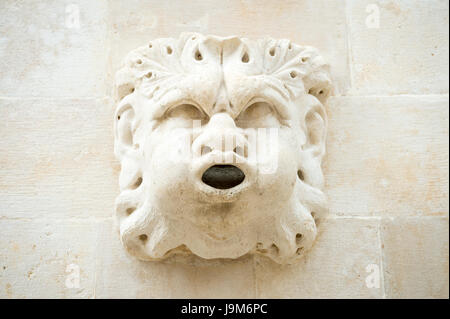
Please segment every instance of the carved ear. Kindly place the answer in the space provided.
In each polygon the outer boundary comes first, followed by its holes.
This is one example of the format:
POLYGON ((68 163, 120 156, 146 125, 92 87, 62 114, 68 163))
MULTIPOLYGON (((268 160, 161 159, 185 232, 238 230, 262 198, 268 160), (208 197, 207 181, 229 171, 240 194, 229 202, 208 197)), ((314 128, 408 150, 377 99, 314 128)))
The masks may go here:
POLYGON ((139 155, 139 151, 134 142, 135 118, 135 112, 133 108, 130 104, 124 103, 123 106, 119 107, 116 113, 115 124, 115 152, 116 156, 121 162, 121 171, 119 179, 119 185, 121 190, 128 189, 136 189, 142 182, 142 174, 140 168, 139 155))
POLYGON ((115 153, 119 160, 121 160, 125 153, 131 150, 133 146, 133 124, 135 116, 134 110, 130 104, 125 104, 117 110, 116 114, 115 123, 115 153))
POLYGON ((310 153, 311 157, 321 161, 322 158, 325 152, 326 128, 326 117, 323 106, 317 101, 306 114, 304 119, 305 127, 306 143, 303 147, 303 150, 310 153))
POLYGON ((322 188, 323 184, 323 176, 321 166, 322 158, 326 152, 325 151, 327 120, 324 108, 317 98, 311 95, 307 95, 304 105, 306 105, 306 109, 303 115, 303 127, 305 135, 305 142, 302 147, 298 175, 302 181, 314 187, 322 188))

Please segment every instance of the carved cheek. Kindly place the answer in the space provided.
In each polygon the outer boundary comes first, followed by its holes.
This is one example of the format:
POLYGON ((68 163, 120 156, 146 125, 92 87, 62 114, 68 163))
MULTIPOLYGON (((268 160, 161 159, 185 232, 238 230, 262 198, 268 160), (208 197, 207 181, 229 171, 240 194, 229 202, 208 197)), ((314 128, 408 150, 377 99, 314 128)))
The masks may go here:
POLYGON ((286 179, 286 184, 293 187, 297 178, 297 174, 296 174, 298 165, 299 157, 300 143, 299 136, 301 133, 298 129, 292 128, 286 128, 280 129, 280 133, 279 162, 280 172, 286 179))
POLYGON ((190 148, 192 141, 192 129, 181 127, 177 127, 173 125, 167 125, 159 128, 147 136, 146 148, 145 151, 147 160, 151 162, 167 162, 171 164, 186 164, 190 162, 192 156, 190 148))

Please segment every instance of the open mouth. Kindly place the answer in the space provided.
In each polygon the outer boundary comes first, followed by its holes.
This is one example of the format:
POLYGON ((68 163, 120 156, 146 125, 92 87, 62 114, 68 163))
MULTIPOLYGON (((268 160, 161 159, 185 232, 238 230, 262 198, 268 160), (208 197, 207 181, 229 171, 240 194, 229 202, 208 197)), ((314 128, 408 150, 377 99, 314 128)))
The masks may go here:
POLYGON ((242 183, 245 179, 245 175, 242 170, 235 166, 231 165, 214 165, 205 171, 202 176, 202 182, 214 188, 219 189, 229 189, 234 187, 242 183))

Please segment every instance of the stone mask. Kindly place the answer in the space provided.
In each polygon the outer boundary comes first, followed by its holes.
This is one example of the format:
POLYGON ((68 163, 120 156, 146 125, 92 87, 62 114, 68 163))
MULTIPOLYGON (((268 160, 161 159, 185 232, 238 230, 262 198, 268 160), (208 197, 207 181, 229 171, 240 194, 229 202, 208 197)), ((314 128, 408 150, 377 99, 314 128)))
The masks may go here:
POLYGON ((116 200, 116 219, 122 243, 129 253, 143 260, 160 260, 176 254, 187 255, 194 254, 205 259, 234 258, 249 254, 264 255, 279 263, 290 263, 302 257, 313 244, 317 233, 316 220, 326 212, 326 199, 322 191, 323 179, 321 164, 324 153, 327 121, 323 103, 332 90, 327 66, 314 48, 296 45, 287 40, 263 39, 257 40, 235 37, 220 37, 189 33, 183 34, 177 39, 170 38, 158 39, 129 53, 116 76, 115 153, 121 164, 120 193, 116 200))

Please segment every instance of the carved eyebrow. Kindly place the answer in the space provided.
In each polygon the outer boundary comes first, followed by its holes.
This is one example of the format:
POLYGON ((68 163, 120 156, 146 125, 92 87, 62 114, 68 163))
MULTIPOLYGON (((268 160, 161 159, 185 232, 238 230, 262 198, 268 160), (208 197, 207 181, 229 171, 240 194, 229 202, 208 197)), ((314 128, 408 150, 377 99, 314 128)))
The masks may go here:
POLYGON ((178 89, 173 89, 175 90, 170 90, 156 101, 154 103, 152 107, 154 109, 150 111, 151 113, 151 117, 155 119, 159 119, 163 117, 167 112, 171 108, 183 104, 191 104, 197 107, 202 112, 207 115, 207 114, 201 104, 191 98, 186 97, 186 93, 178 89))
POLYGON ((170 111, 179 106, 185 104, 187 104, 195 106, 201 112, 206 116, 208 116, 208 114, 200 104, 195 101, 196 100, 181 97, 180 98, 172 99, 168 99, 162 104, 160 104, 160 106, 157 111, 153 114, 153 118, 159 119, 162 118, 167 115, 170 111))
POLYGON ((171 111, 179 106, 184 105, 191 105, 197 108, 202 114, 207 115, 208 115, 199 104, 192 100, 186 99, 188 100, 182 100, 182 101, 178 103, 174 103, 174 104, 166 108, 165 112, 164 112, 163 116, 170 113, 171 111))

